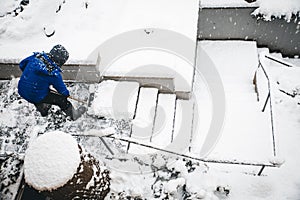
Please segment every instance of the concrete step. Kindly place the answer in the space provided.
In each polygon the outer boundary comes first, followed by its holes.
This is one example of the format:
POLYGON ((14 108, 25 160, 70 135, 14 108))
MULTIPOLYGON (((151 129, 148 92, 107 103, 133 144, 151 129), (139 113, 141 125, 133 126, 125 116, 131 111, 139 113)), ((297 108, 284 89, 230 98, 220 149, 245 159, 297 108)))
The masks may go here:
POLYGON ((88 110, 88 114, 98 116, 109 118, 118 119, 124 119, 129 120, 133 119, 135 112, 139 89, 139 83, 135 82, 123 81, 119 81, 107 80, 100 83, 96 85, 94 89, 94 98, 88 110))
POLYGON ((167 145, 171 143, 173 131, 174 123, 175 112, 176 100, 176 95, 174 94, 159 94, 155 120, 154 125, 153 131, 151 139, 151 143, 155 146, 160 148, 164 148, 167 145))
MULTIPOLYGON (((154 88, 146 88, 142 87, 139 94, 135 117, 132 123, 131 138, 137 139, 139 141, 143 143, 149 143, 152 135, 156 109, 157 103, 158 93, 158 89, 154 88)), ((139 153, 137 154, 148 153, 148 149, 134 144, 129 144, 128 148, 128 152, 134 154, 139 153)))
POLYGON ((193 135, 193 126, 194 104, 194 100, 177 100, 176 103, 176 107, 175 118, 173 135, 172 137, 171 144, 167 149, 180 154, 185 153, 189 151, 191 142, 193 135))
MULTIPOLYGON (((144 144, 158 148, 172 151, 178 153, 185 153, 189 150, 193 132, 192 126, 193 124, 193 118, 194 100, 182 100, 176 99, 176 94, 159 94, 156 102, 155 97, 157 91, 152 88, 141 88, 136 115, 136 117, 133 122, 131 138, 138 143, 144 144), (151 119, 154 119, 153 123, 151 123, 151 119), (148 124, 143 122, 148 120, 148 124), (153 107, 157 107, 154 111, 153 107), (151 132, 151 138, 149 136, 151 132)), ((158 152, 157 150, 145 147, 135 144, 128 144, 128 153, 135 154, 149 154, 158 152)))

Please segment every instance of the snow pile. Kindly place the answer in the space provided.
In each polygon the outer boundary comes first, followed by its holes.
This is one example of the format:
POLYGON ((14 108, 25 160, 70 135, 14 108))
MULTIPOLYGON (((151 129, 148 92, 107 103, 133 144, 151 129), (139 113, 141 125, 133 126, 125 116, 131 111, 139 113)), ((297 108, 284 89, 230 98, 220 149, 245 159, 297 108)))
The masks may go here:
POLYGON ((80 163, 80 157, 78 145, 75 139, 71 136, 62 132, 58 131, 52 131, 44 134, 33 141, 27 150, 24 162, 24 167, 25 179, 28 184, 36 189, 43 191, 44 190, 52 190, 60 187, 64 185, 67 181, 71 179, 76 171, 80 163))
POLYGON ((104 81, 99 84, 95 92, 95 97, 88 111, 88 114, 93 115, 109 118, 120 119, 132 119, 134 114, 138 94, 139 86, 138 82, 121 82, 109 80, 110 81, 104 81))
POLYGON ((296 16, 300 17, 300 1, 298 0, 258 0, 257 2, 259 6, 252 14, 257 15, 263 15, 264 19, 268 21, 271 21, 272 17, 279 18, 284 18, 289 22, 294 14, 294 16, 296 16))

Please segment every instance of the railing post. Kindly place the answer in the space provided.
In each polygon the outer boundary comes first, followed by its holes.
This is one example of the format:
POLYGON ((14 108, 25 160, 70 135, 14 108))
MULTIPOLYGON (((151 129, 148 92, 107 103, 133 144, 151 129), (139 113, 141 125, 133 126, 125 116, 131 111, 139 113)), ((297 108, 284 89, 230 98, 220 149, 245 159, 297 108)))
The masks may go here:
POLYGON ((257 175, 260 176, 261 176, 262 173, 265 168, 265 165, 263 165, 257 175))
POLYGON ((268 94, 268 95, 263 108, 262 111, 263 113, 265 111, 267 104, 270 98, 270 90, 268 94))

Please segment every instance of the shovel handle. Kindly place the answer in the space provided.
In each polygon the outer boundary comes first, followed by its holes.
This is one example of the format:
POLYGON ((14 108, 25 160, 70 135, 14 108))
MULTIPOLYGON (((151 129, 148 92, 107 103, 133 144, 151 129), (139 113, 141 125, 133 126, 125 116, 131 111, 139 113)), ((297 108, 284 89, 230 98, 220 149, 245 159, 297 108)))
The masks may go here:
MULTIPOLYGON (((74 100, 81 103, 87 104, 87 102, 83 100, 81 100, 71 96, 66 97, 73 100, 74 100)), ((55 90, 51 89, 49 90, 56 94, 61 94, 59 93, 55 90)))
POLYGON ((87 102, 83 100, 78 99, 71 96, 68 96, 68 98, 79 102, 82 103, 86 104, 87 102))

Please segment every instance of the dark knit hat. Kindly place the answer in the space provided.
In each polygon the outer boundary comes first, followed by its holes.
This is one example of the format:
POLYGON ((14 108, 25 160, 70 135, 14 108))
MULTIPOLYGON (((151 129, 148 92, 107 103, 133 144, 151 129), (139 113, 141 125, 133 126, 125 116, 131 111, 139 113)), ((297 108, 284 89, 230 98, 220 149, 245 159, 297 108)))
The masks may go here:
POLYGON ((59 45, 55 45, 51 50, 48 55, 49 55, 50 59, 56 63, 54 64, 56 64, 60 67, 67 61, 69 57, 69 53, 68 52, 62 45, 58 44, 59 45))

